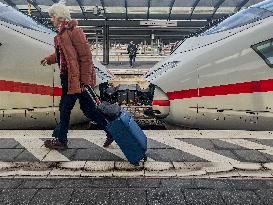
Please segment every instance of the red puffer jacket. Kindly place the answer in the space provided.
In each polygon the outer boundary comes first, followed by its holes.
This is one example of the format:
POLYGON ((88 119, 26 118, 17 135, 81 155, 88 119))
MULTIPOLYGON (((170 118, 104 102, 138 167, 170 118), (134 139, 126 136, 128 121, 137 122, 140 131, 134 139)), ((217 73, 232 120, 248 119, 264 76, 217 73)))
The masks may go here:
MULTIPOLYGON (((92 60, 92 56, 89 44, 84 33, 81 29, 77 27, 77 20, 72 20, 68 22, 68 28, 64 32, 59 35, 61 40, 60 45, 63 51, 65 58, 67 62, 68 74, 68 94, 82 93, 81 92, 80 84, 83 83, 87 85, 91 85, 93 88, 96 84, 96 75, 94 67, 92 60)), ((55 53, 45 58, 49 66, 52 64, 57 63, 56 53, 55 53)))

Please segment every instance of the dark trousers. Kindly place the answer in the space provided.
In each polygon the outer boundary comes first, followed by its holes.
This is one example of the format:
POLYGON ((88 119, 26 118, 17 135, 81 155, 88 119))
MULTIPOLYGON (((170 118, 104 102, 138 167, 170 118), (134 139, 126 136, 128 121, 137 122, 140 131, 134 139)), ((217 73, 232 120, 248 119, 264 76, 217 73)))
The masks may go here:
POLYGON ((95 105, 93 101, 90 99, 89 95, 85 92, 74 94, 67 94, 68 88, 68 76, 66 75, 61 75, 62 93, 61 99, 59 107, 60 115, 60 121, 58 125, 56 127, 53 132, 54 137, 59 139, 59 141, 63 142, 67 140, 67 135, 69 127, 70 115, 73 108, 75 104, 77 99, 79 99, 80 107, 86 117, 95 122, 103 129, 105 129, 107 122, 105 118, 100 112, 95 109, 95 105))
POLYGON ((137 57, 133 55, 129 55, 129 62, 130 66, 134 67, 135 63, 135 58, 137 57))

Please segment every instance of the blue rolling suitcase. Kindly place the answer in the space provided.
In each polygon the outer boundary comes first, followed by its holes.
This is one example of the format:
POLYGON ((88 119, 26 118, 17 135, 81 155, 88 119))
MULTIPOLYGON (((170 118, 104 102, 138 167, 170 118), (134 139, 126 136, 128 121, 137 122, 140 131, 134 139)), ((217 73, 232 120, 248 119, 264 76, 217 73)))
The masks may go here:
POLYGON ((112 136, 125 155, 128 160, 131 164, 138 165, 139 161, 143 159, 145 162, 147 159, 146 154, 145 154, 147 150, 147 139, 145 135, 141 129, 138 125, 134 120, 130 114, 123 110, 121 110, 121 113, 119 117, 108 124, 106 129, 112 136))
MULTIPOLYGON (((90 86, 85 86, 85 89, 88 93, 91 98, 96 104, 99 111, 104 114, 109 123, 105 129, 111 134, 113 138, 121 149, 128 160, 131 164, 138 165, 140 160, 147 160, 146 154, 147 148, 147 137, 129 113, 122 109, 121 108, 116 116, 110 111, 117 110, 113 104, 112 107, 108 112, 113 116, 109 118, 108 114, 104 113, 102 104, 97 96, 94 91, 90 86)), ((112 106, 108 106, 109 109, 112 106)))

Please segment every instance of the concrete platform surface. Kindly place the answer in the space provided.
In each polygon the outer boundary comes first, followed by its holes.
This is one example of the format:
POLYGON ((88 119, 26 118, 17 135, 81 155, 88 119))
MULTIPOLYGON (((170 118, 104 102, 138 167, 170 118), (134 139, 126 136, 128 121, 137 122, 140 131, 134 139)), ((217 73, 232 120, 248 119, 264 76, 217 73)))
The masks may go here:
POLYGON ((31 178, 21 179, 16 178, 12 179, 0 179, 0 198, 1 204, 40 204, 56 204, 60 205, 77 204, 87 204, 136 205, 171 205, 175 204, 188 205, 220 205, 225 204, 232 205, 236 204, 241 205, 273 205, 273 180, 265 179, 260 180, 230 179, 215 179, 211 180, 205 179, 181 179, 177 178, 167 179, 134 179, 130 178, 122 179, 110 178, 98 179, 94 178, 90 179, 35 179, 31 178))
POLYGON ((51 178, 58 177, 161 177, 180 177, 215 178, 232 177, 273 178, 273 132, 223 131, 172 130, 149 130, 145 131, 148 138, 148 162, 140 162, 140 166, 136 167, 129 164, 118 146, 114 143, 108 148, 103 148, 102 146, 105 139, 105 132, 97 130, 71 130, 69 133, 69 149, 63 151, 49 150, 43 146, 43 140, 51 138, 52 131, 46 130, 0 130, 0 177, 47 177, 51 178))

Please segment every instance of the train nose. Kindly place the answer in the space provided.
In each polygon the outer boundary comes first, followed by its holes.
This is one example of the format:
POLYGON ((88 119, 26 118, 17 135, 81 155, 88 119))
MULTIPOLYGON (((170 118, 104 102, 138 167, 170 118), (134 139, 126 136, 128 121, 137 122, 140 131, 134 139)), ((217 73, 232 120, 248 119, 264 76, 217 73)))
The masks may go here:
POLYGON ((152 103, 152 111, 155 117, 158 118, 164 118, 168 116, 170 111, 170 102, 168 97, 164 91, 158 87, 155 87, 153 100, 152 103))

